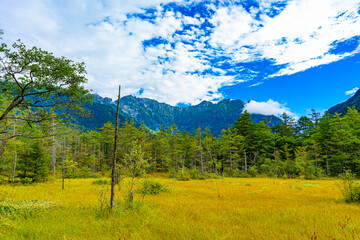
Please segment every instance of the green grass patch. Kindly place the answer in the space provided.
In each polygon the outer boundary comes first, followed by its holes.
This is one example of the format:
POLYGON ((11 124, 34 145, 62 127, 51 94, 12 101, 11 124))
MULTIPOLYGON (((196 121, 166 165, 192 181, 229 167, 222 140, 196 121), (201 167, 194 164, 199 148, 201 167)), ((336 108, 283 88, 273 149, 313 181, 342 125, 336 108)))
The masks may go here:
POLYGON ((101 185, 106 185, 111 184, 111 180, 103 179, 96 179, 98 180, 94 180, 92 183, 92 184, 101 185))
POLYGON ((162 193, 166 193, 171 192, 169 188, 166 185, 154 180, 150 179, 145 179, 142 183, 138 190, 139 193, 143 195, 154 195, 162 193))
POLYGON ((42 201, 7 201, 9 200, 0 202, 0 215, 4 217, 12 217, 21 216, 23 217, 30 216, 38 212, 44 211, 49 209, 55 206, 55 204, 50 202, 42 201))

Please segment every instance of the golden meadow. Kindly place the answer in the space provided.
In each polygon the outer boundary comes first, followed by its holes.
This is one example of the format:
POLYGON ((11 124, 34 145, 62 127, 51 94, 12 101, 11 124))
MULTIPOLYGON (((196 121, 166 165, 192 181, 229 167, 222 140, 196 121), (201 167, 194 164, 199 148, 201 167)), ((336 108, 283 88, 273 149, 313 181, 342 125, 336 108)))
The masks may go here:
POLYGON ((109 185, 96 185, 92 183, 95 179, 70 179, 65 182, 65 190, 61 190, 61 183, 59 179, 39 184, 27 186, 0 186, 0 194, 13 202, 24 203, 31 201, 46 205, 43 210, 29 214, 13 216, 9 214, 0 215, 0 239, 138 239, 360 239, 360 205, 345 203, 339 190, 336 185, 337 180, 311 180, 264 178, 230 178, 206 180, 176 181, 171 179, 157 177, 155 180, 167 185, 171 192, 145 196, 135 195, 135 201, 131 209, 123 204, 127 188, 125 184, 116 195, 118 205, 114 212, 109 213, 101 209, 103 204, 109 200, 109 185))

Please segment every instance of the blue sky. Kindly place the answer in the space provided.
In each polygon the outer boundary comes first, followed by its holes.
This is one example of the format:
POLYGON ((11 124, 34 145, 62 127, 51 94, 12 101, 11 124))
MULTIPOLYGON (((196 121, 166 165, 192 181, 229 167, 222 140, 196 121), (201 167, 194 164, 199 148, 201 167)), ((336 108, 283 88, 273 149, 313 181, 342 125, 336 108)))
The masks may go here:
POLYGON ((65 0, 61 1, 51 0, 1 0, 0 5, 0 29, 4 30, 3 42, 11 43, 20 38, 28 46, 37 46, 73 60, 86 62, 89 81, 86 86, 102 96, 115 98, 117 85, 122 84, 123 95, 131 94, 154 99, 174 105, 180 104, 185 105, 196 104, 204 100, 217 101, 226 98, 249 101, 246 107, 249 112, 265 114, 280 114, 284 112, 296 117, 307 114, 312 107, 319 112, 347 99, 359 87, 360 67, 360 1, 346 0, 242 0, 207 0, 203 1, 193 0, 180 1, 168 0, 65 0))

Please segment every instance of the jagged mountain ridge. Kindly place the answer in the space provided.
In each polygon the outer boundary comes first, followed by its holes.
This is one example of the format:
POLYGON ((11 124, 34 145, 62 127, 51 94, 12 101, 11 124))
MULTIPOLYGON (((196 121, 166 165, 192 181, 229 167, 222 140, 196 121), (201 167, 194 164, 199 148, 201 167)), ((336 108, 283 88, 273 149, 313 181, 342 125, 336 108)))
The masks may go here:
MULTIPOLYGON (((240 115, 243 110, 245 105, 243 101, 239 100, 233 100, 225 99, 215 104, 211 102, 204 101, 197 105, 186 107, 171 106, 171 105, 146 98, 140 98, 129 95, 121 98, 120 103, 120 122, 123 123, 127 119, 133 118, 136 124, 140 124, 143 122, 150 129, 155 130, 159 130, 161 126, 166 127, 170 126, 173 121, 181 131, 186 130, 191 133, 201 125, 201 129, 209 128, 214 135, 219 135, 222 129, 228 128, 228 126, 233 124, 240 115)), ((84 107, 93 113, 94 117, 78 123, 86 128, 94 129, 102 127, 107 121, 115 122, 116 107, 116 103, 109 98, 103 98, 98 95, 94 95, 94 100, 92 105, 87 105, 84 107)), ((257 114, 252 114, 252 118, 254 122, 260 122, 265 116, 271 122, 275 124, 279 122, 278 118, 274 116, 268 116, 257 114)))

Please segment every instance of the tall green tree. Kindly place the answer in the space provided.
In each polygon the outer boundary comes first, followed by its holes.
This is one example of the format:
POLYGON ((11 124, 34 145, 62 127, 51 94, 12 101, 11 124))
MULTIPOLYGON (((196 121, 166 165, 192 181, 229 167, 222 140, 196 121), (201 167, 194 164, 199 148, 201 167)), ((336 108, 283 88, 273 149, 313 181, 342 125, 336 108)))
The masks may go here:
POLYGON ((45 152, 43 147, 41 141, 34 141, 27 149, 22 152, 20 156, 18 168, 20 172, 19 174, 20 178, 25 179, 25 178, 29 179, 33 182, 41 182, 45 181, 48 173, 49 158, 46 158, 45 152))
MULTIPOLYGON (((0 123, 4 123, 9 119, 15 119, 26 122, 30 126, 53 118, 53 111, 56 110, 58 114, 58 118, 62 118, 71 114, 86 116, 85 112, 80 105, 90 102, 92 97, 83 85, 87 80, 84 73, 86 73, 84 63, 75 63, 63 57, 55 57, 53 54, 35 47, 28 49, 22 42, 18 41, 9 48, 4 42, 0 46, 0 81, 1 79, 0 92, 7 97, 7 103, 0 115, 0 123), (21 114, 11 115, 16 112, 21 114)), ((0 132, 4 131, 3 127, 0 132)))

